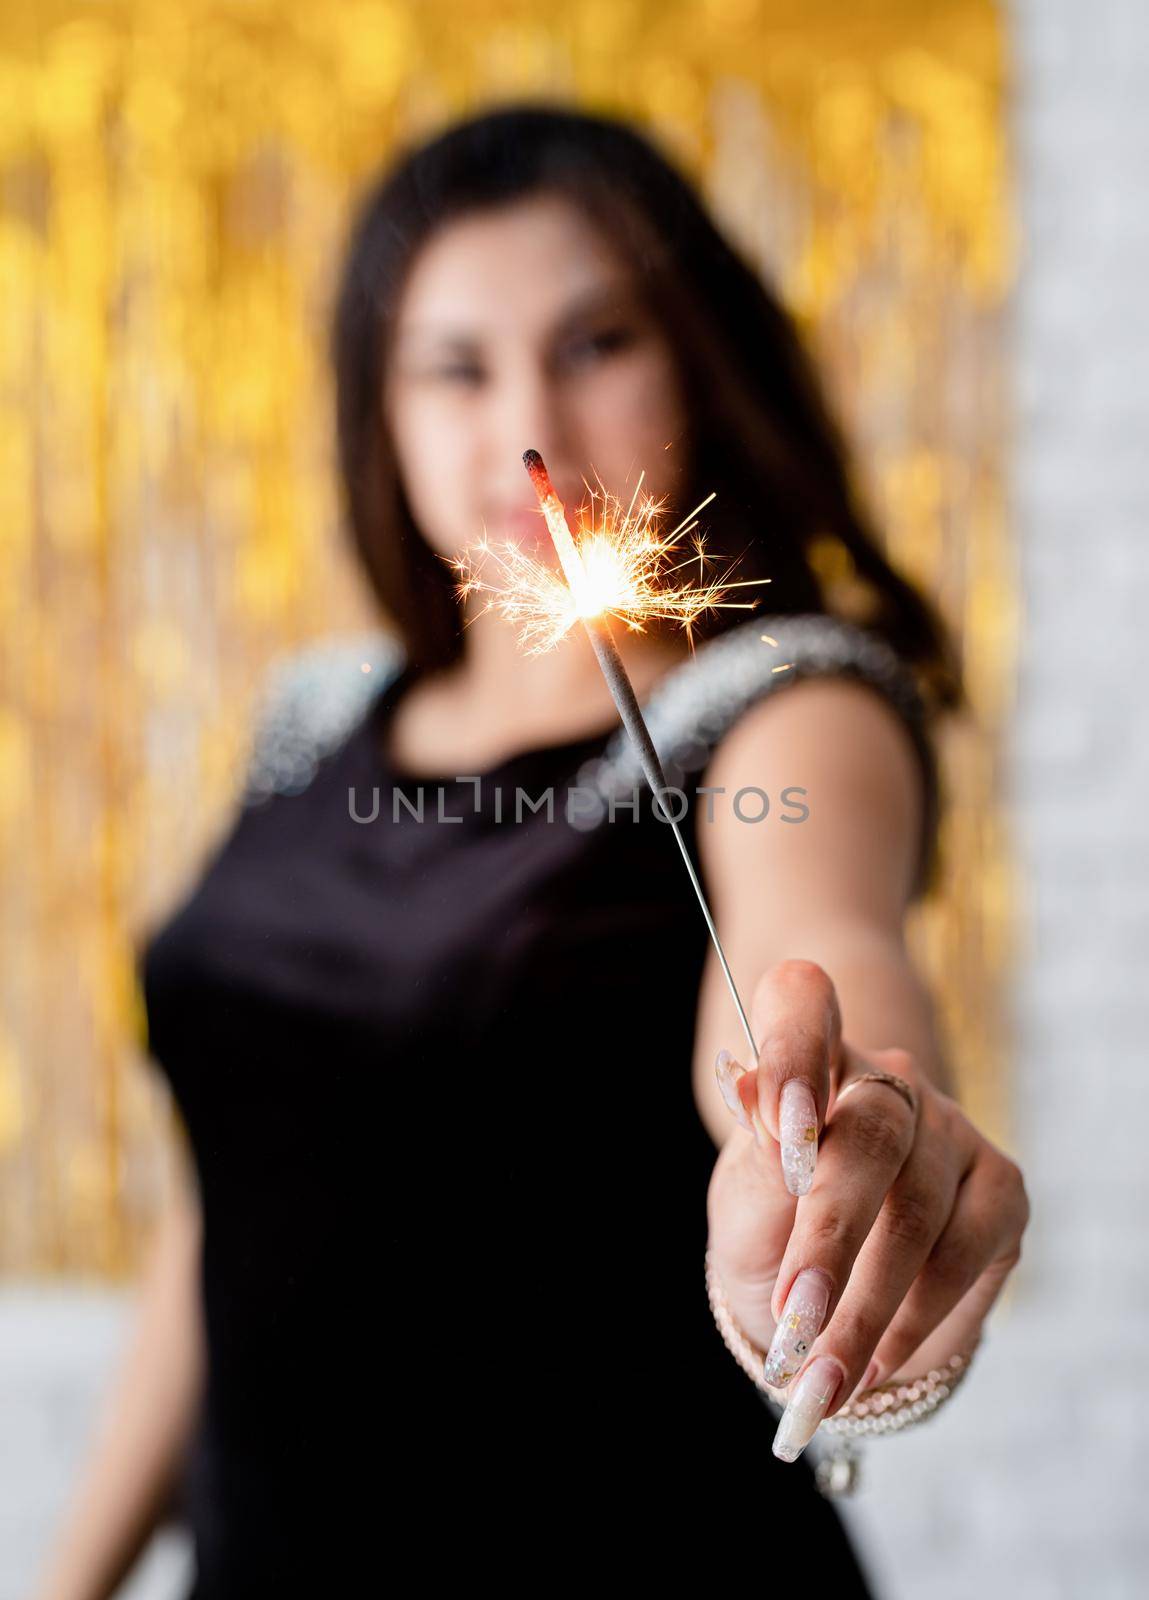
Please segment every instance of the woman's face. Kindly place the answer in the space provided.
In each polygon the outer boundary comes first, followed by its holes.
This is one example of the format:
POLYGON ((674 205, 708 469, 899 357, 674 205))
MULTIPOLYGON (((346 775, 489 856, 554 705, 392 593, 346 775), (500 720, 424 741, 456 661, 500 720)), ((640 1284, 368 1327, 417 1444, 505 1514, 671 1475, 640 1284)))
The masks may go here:
POLYGON ((563 503, 574 510, 587 499, 583 478, 598 490, 596 478, 626 505, 643 470, 643 492, 673 496, 688 468, 685 410, 672 346, 644 304, 631 272, 603 234, 568 200, 547 194, 446 223, 418 254, 401 296, 383 400, 410 509, 429 545, 451 559, 485 534, 492 540, 513 539, 544 561, 555 559, 521 456, 531 447, 541 452, 563 503))

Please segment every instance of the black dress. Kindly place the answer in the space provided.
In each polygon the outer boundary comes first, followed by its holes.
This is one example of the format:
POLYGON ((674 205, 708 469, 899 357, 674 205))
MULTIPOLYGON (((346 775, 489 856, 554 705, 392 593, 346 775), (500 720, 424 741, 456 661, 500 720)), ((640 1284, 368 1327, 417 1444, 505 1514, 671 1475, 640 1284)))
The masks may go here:
MULTIPOLYGON (((656 815, 619 730, 520 752, 472 782, 405 777, 386 760, 382 729, 412 678, 393 646, 367 692, 355 645, 313 664, 268 719, 249 791, 184 904, 144 942, 140 957, 151 1054, 169 1079, 193 1149, 204 1217, 202 1280, 208 1351, 207 1393, 185 1485, 197 1562, 196 1598, 358 1594, 409 1571, 447 1583, 493 1578, 514 1588, 593 1576, 673 1577, 698 1556, 713 1559, 715 1575, 789 1588, 794 1553, 815 1554, 817 1578, 840 1596, 869 1593, 833 1504, 819 1494, 807 1456, 789 1466, 772 1457, 773 1413, 721 1343, 704 1293, 705 1196, 716 1153, 691 1093, 692 1033, 708 935, 669 827, 656 815), (605 794, 639 803, 601 818, 605 794)), ((883 644, 830 619, 769 617, 701 647, 647 698, 648 721, 689 806, 682 829, 697 862, 697 797, 709 749, 749 702, 780 687, 772 665, 793 659, 793 673, 849 671, 889 695, 922 741, 910 677, 883 644), (784 654, 759 641, 767 623, 784 654)))

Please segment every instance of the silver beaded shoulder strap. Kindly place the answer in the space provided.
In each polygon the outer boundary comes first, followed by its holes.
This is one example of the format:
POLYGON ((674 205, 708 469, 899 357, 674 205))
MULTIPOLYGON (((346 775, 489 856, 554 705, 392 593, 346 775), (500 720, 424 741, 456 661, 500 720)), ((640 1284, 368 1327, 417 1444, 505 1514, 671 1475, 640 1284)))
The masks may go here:
MULTIPOLYGON (((643 704, 644 715, 670 786, 682 788, 687 774, 704 768, 718 740, 753 702, 799 678, 846 673, 879 687, 902 714, 923 751, 925 707, 911 671, 891 645, 874 634, 844 620, 820 613, 789 615, 760 614, 699 646, 695 654, 660 680, 643 704)), ((624 730, 620 726, 600 756, 580 767, 579 781, 606 802, 643 784, 642 769, 624 730)), ((606 814, 607 804, 586 810, 591 827, 606 814)))
POLYGON ((288 655, 272 667, 256 706, 242 802, 248 806, 262 804, 274 794, 298 794, 311 783, 322 761, 340 747, 370 705, 402 669, 406 655, 395 637, 379 629, 371 632, 324 639, 288 655))

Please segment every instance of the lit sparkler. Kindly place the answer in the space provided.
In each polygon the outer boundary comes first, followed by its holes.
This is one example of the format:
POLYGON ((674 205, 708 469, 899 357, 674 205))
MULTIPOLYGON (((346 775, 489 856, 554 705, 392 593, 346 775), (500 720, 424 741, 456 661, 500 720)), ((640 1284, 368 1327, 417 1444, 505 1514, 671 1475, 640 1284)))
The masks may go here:
MULTIPOLYGON (((455 564, 464 575, 459 593, 487 592, 506 619, 520 625, 519 643, 531 654, 541 653, 558 642, 578 620, 583 624, 645 776, 675 836, 755 1063, 758 1049, 701 884, 678 825, 660 797, 670 787, 610 629, 611 615, 638 632, 646 620, 667 618, 687 629, 706 611, 733 606, 751 610, 754 603, 724 600, 727 590, 747 585, 720 580, 679 585, 669 581, 687 562, 673 563, 676 537, 695 528, 697 514, 715 497, 711 494, 668 535, 659 534, 656 523, 665 506, 648 495, 640 498, 642 475, 625 514, 618 499, 603 492, 601 524, 582 529, 577 543, 565 510, 538 451, 528 450, 523 458, 561 565, 561 575, 510 541, 496 548, 483 540, 474 548, 500 570, 494 583, 476 573, 470 552, 455 564)), ((695 546, 701 576, 704 549, 700 538, 695 546)), ((591 492, 592 509, 600 497, 591 492)))
POLYGON ((647 620, 667 620, 681 624, 688 632, 699 617, 711 609, 752 608, 753 602, 726 601, 727 591, 765 580, 730 583, 726 575, 706 582, 702 575, 706 554, 701 537, 695 537, 693 555, 676 561, 681 537, 697 528, 697 514, 716 497, 712 493, 667 535, 658 528, 666 504, 642 492, 642 473, 626 509, 615 495, 590 490, 590 518, 580 526, 577 547, 562 504, 536 451, 524 456, 562 569, 560 573, 510 540, 494 546, 484 537, 453 564, 462 575, 459 594, 486 593, 505 618, 520 627, 519 642, 529 654, 541 654, 556 644, 580 620, 609 614, 639 633, 647 620), (673 582, 674 576, 698 559, 698 582, 673 582))

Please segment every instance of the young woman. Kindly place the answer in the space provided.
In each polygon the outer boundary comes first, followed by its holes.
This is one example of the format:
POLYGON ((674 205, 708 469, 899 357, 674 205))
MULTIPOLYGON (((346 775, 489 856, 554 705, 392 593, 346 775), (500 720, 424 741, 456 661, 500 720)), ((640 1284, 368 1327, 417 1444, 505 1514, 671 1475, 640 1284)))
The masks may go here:
POLYGON ((931 721, 962 702, 954 654, 930 605, 887 564, 852 492, 846 457, 790 319, 719 234, 686 181, 629 126, 569 111, 522 105, 478 117, 405 154, 366 198, 350 240, 333 323, 340 459, 352 538, 386 625, 368 676, 361 644, 311 658, 263 724, 246 798, 185 902, 142 952, 152 1054, 172 1082, 194 1155, 195 1182, 164 1238, 109 1432, 44 1592, 57 1600, 110 1594, 177 1480, 196 1540, 195 1597, 362 1593, 375 1581, 539 1584, 613 1576, 659 1581, 704 1554, 724 1581, 872 1592, 802 1449, 819 1423, 866 1387, 968 1353, 1019 1252, 1028 1209, 1021 1174, 951 1099, 930 999, 905 952, 905 909, 930 881, 938 814, 931 721), (640 473, 675 523, 709 493, 708 548, 770 586, 737 592, 760 608, 712 613, 695 649, 668 624, 615 635, 680 800, 671 798, 751 1013, 759 1059, 746 1059, 737 1018, 670 829, 636 771, 595 656, 581 631, 533 658, 481 593, 460 600, 451 563, 484 532, 554 561, 521 458, 540 450, 567 505, 578 507, 592 474, 626 503, 640 473), (852 622, 834 614, 809 558, 816 537, 844 545, 870 609, 852 622), (708 1247, 714 1284, 788 1410, 780 1423, 722 1342, 702 1271, 708 1247))

